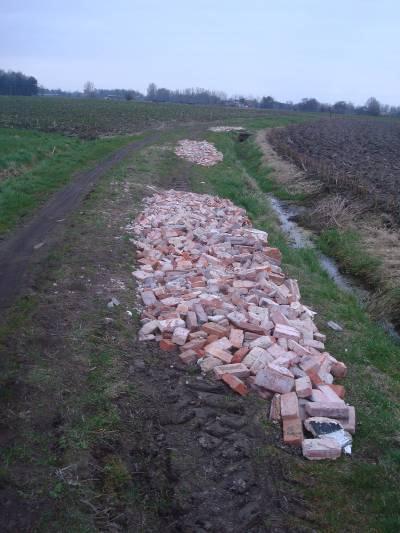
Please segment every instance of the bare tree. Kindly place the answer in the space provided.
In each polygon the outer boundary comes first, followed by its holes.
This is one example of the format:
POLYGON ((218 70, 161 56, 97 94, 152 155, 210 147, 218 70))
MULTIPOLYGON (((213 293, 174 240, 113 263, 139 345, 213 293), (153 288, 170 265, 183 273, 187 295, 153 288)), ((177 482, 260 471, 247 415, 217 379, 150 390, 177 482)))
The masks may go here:
POLYGON ((381 106, 379 102, 375 97, 372 97, 368 99, 366 103, 366 107, 367 113, 371 115, 376 116, 380 115, 381 111, 381 106))
POLYGON ((91 98, 95 97, 96 93, 96 89, 94 83, 90 81, 87 81, 84 85, 84 95, 91 98))

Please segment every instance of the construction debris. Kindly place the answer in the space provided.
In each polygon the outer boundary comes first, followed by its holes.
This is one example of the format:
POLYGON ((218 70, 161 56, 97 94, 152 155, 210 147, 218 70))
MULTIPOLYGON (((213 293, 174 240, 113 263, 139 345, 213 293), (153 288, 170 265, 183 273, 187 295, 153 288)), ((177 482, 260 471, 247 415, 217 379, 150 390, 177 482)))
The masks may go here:
POLYGON ((244 129, 243 127, 237 126, 215 126, 217 127, 213 127, 209 128, 210 131, 215 132, 221 132, 226 133, 224 132, 239 131, 243 131, 244 129))
POLYGON ((223 160, 223 155, 221 152, 217 151, 214 145, 206 141, 196 141, 184 139, 179 141, 175 149, 175 153, 177 156, 199 165, 206 166, 213 166, 223 160))
POLYGON ((167 351, 180 351, 179 359, 187 365, 198 365, 203 373, 209 373, 240 395, 257 394, 262 398, 271 399, 270 420, 282 422, 284 443, 303 447, 304 456, 312 460, 340 457, 343 448, 348 454, 351 450, 351 435, 355 429, 355 409, 344 402, 344 386, 333 384, 334 378, 346 376, 346 366, 325 350, 325 335, 319 333, 313 319, 315 313, 300 302, 300 291, 296 280, 287 278, 280 267, 281 254, 278 249, 269 246, 267 233, 253 228, 245 212, 227 200, 212 196, 172 190, 158 193, 146 199, 145 209, 126 230, 134 232, 139 268, 133 272, 144 305, 139 340, 157 341, 161 349, 167 351), (304 430, 314 437, 305 439, 304 430))

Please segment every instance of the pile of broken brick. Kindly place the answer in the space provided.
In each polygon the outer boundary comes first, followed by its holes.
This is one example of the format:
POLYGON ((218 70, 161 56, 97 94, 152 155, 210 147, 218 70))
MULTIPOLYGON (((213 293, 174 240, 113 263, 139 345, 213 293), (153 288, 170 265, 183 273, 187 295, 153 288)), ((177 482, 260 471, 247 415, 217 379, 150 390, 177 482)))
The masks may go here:
POLYGON ((297 282, 285 276, 280 266, 281 254, 279 250, 268 245, 268 237, 265 232, 253 228, 244 211, 227 200, 212 196, 170 190, 147 197, 145 208, 129 228, 134 234, 139 268, 133 272, 144 305, 139 340, 157 340, 161 349, 168 351, 179 350, 179 359, 188 365, 198 365, 203 373, 212 374, 242 396, 252 392, 271 400, 270 419, 282 422, 284 443, 301 446, 304 456, 310 459, 338 458, 343 451, 351 453, 351 434, 355 429, 355 410, 343 400, 345 392, 343 385, 333 384, 334 378, 343 378, 347 371, 345 364, 337 360, 325 350, 325 335, 319 332, 313 320, 315 313, 302 303, 297 282), (304 428, 315 437, 304 439, 304 428))
POLYGON ((213 132, 223 132, 221 133, 236 131, 240 131, 244 130, 244 128, 240 126, 216 126, 214 127, 210 127, 209 130, 213 132))
POLYGON ((206 141, 196 141, 186 139, 180 140, 175 148, 175 153, 177 156, 199 165, 206 166, 213 166, 223 160, 223 154, 216 149, 214 145, 206 141))

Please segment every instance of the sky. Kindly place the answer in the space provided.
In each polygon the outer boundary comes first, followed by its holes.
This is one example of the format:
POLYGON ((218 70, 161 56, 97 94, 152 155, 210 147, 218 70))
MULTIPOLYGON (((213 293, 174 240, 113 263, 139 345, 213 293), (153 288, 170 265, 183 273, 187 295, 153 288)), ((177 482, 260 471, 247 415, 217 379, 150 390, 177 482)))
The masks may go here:
POLYGON ((304 97, 314 97, 323 102, 332 103, 341 99, 362 105, 371 95, 390 105, 400 105, 400 2, 396 0, 112 0, 1 0, 0 5, 0 69, 17 70, 36 77, 42 86, 67 90, 82 90, 85 81, 90 80, 99 88, 130 88, 145 92, 149 82, 171 89, 198 87, 223 91, 228 94, 258 97, 270 95, 280 101, 298 101, 304 97))

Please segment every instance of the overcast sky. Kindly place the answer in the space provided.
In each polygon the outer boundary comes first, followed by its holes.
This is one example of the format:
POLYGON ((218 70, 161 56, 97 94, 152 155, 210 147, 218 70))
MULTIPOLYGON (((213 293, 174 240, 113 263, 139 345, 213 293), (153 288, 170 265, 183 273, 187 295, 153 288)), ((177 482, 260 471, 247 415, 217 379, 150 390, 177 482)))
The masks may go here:
POLYGON ((281 101, 297 101, 303 97, 315 97, 324 103, 345 99, 361 105, 372 94, 384 103, 400 105, 400 0, 59 0, 0 0, 0 68, 18 70, 36 77, 44 87, 82 90, 85 80, 92 80, 98 88, 130 88, 145 91, 150 81, 168 88, 202 87, 237 94, 258 96, 271 95, 281 101))

